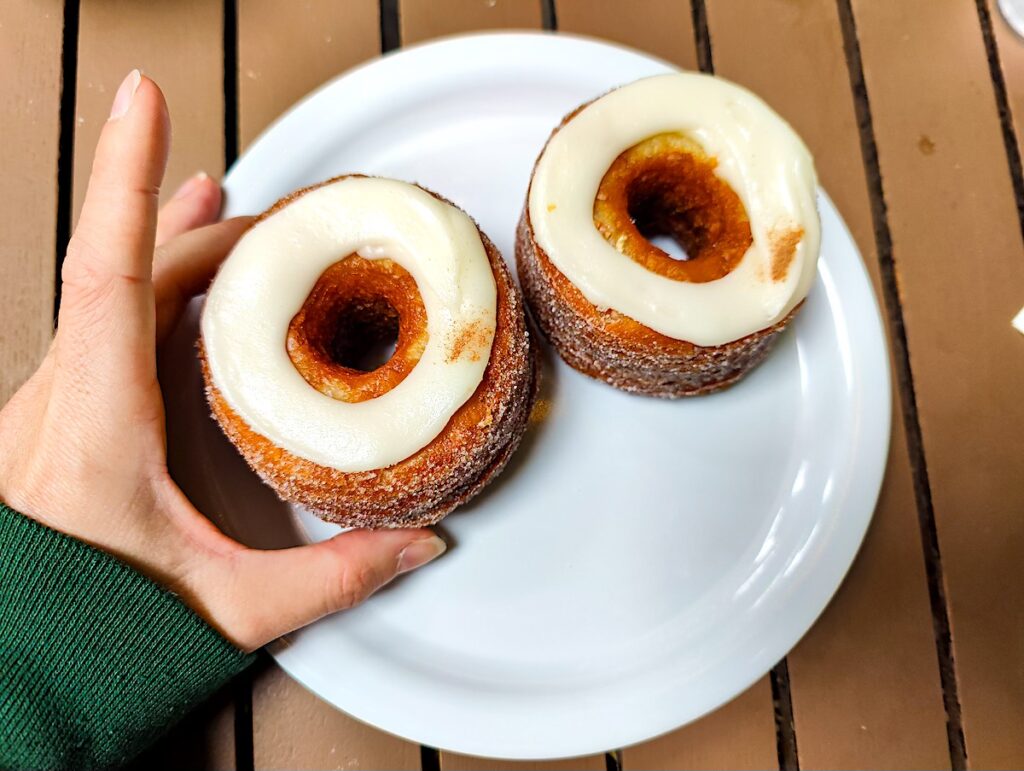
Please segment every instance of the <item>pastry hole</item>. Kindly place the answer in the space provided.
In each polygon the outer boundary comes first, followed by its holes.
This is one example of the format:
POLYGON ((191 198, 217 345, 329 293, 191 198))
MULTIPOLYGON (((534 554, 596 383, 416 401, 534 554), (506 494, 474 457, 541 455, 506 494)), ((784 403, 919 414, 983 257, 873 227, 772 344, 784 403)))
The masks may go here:
POLYGON ((329 359, 340 366, 360 372, 372 372, 387 364, 395 351, 400 332, 400 319, 397 311, 385 298, 371 298, 355 302, 340 309, 329 343, 323 346, 325 353, 329 359))
POLYGON ((651 137, 626 150, 617 157, 603 177, 594 204, 593 221, 605 239, 620 252, 652 271, 674 280, 704 282, 722 278, 734 269, 753 242, 744 205, 729 185, 715 174, 717 162, 706 154, 699 145, 682 134, 668 133, 651 137))
POLYGON ((679 261, 684 261, 690 258, 684 246, 675 238, 669 235, 645 233, 641 232, 651 245, 663 251, 669 258, 679 261))
POLYGON ((721 230, 721 212, 701 195, 703 191, 696 189, 701 183, 697 180, 688 178, 693 172, 688 163, 673 164, 671 160, 652 172, 641 174, 628 185, 626 191, 626 212, 647 245, 661 250, 674 260, 697 259, 706 254, 709 242, 713 242, 715 233, 721 230))
POLYGON ((325 270, 290 323, 286 341, 286 350, 295 368, 311 387, 339 401, 357 402, 381 396, 402 381, 420 360, 428 340, 425 309, 415 279, 398 264, 386 258, 370 260, 350 254, 325 270))

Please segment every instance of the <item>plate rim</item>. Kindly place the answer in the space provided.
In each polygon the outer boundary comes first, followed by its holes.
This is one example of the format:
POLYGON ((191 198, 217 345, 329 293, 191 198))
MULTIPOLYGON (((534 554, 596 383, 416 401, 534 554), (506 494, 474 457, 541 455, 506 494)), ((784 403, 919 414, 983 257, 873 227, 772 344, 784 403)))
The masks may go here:
MULTIPOLYGON (((858 479, 859 484, 874 480, 864 498, 869 502, 856 530, 848 539, 850 546, 842 551, 844 565, 835 583, 790 643, 776 656, 762 652, 759 659, 772 658, 772 663, 762 672, 760 664, 752 668, 758 673, 742 680, 743 686, 729 688, 727 694, 682 722, 673 721, 671 726, 617 739, 609 733, 613 750, 653 739, 690 723, 730 702, 767 674, 771 667, 797 645, 821 616, 844 581, 858 554, 873 516, 881 490, 890 449, 893 400, 890 354, 882 309, 862 255, 838 209, 820 186, 818 192, 835 215, 843 240, 849 243, 857 257, 856 270, 866 286, 871 301, 870 320, 876 330, 880 356, 876 370, 883 397, 875 406, 883 413, 875 415, 882 449, 858 479)), ((442 49, 455 49, 485 43, 498 46, 543 43, 558 46, 565 44, 592 46, 641 58, 655 65, 674 70, 683 69, 657 56, 619 44, 588 36, 549 31, 518 31, 501 30, 447 36, 393 50, 342 72, 310 91, 263 129, 232 165, 223 179, 227 202, 224 216, 231 216, 231 188, 243 183, 248 169, 270 145, 269 137, 297 120, 343 81, 382 67, 395 66, 394 62, 410 61, 442 49)), ((472 746, 438 737, 404 735, 393 729, 347 711, 317 689, 315 666, 312 672, 297 655, 291 638, 285 637, 268 647, 269 652, 290 677, 336 709, 365 724, 407 740, 463 754, 515 760, 543 760, 573 757, 607 751, 608 747, 597 749, 588 741, 573 742, 567 731, 560 747, 536 751, 534 747, 508 746, 497 750, 472 746)), ((862 382, 860 390, 866 390, 866 383, 862 382)))

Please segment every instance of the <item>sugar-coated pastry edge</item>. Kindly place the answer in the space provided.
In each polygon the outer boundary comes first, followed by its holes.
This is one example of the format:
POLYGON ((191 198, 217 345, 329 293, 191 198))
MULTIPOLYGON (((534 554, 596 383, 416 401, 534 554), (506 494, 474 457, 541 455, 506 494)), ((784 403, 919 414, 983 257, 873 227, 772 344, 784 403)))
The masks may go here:
POLYGON ((801 305, 793 309, 783 320, 768 328, 722 346, 704 347, 667 337, 614 310, 600 310, 593 306, 569 280, 557 270, 534 240, 526 206, 518 224, 515 252, 519 278, 525 298, 537 325, 566 363, 584 374, 628 392, 667 398, 702 395, 723 389, 735 383, 765 357, 779 335, 796 315, 801 305))
MULTIPOLYGON (((521 295, 496 246, 480 231, 497 287, 497 323, 490 357, 479 387, 455 414, 438 437, 410 457, 387 468, 358 472, 344 472, 295 456, 254 431, 229 406, 211 378, 201 338, 199 348, 208 402, 216 421, 250 466, 283 500, 303 505, 325 520, 347 527, 372 528, 418 527, 434 524, 482 490, 503 468, 522 439, 539 386, 539 358, 527 326, 521 295)), ((278 202, 267 211, 266 216, 308 190, 303 188, 278 202)))

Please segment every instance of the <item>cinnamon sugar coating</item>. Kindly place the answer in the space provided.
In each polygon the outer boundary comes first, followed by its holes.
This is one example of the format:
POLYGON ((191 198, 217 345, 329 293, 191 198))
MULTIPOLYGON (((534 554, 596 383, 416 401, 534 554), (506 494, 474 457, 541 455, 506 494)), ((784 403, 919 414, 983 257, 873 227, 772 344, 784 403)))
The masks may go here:
MULTIPOLYGON (((732 385, 763 360, 778 337, 802 306, 802 302, 778 323, 724 345, 702 346, 668 337, 615 310, 598 308, 555 266, 537 242, 530 219, 529 190, 517 230, 515 252, 518 275, 526 301, 538 326, 565 362, 582 373, 629 392, 665 398, 676 398, 710 393, 732 385)), ((674 134, 654 136, 619 155, 602 181, 595 204, 595 226, 620 252, 669 279, 699 283, 720 278, 733 269, 750 243, 750 228, 738 196, 712 173, 715 163, 674 134), (685 245, 690 256, 698 259, 676 261, 649 243, 640 232, 641 225, 675 237, 685 245), (640 201, 640 213, 630 211, 631 199, 640 201)), ((550 136, 554 135, 583 109, 584 105, 569 114, 550 136)))
MULTIPOLYGON (((225 433, 251 467, 283 500, 303 505, 325 520, 347 527, 370 528, 420 527, 434 524, 479 492, 501 471, 523 437, 538 389, 539 365, 534 345, 527 328, 522 298, 498 250, 481 231, 481 237, 494 277, 497 291, 496 326, 490 355, 481 383, 433 441, 407 459, 386 468, 362 472, 344 472, 295 456, 252 429, 227 403, 212 380, 201 338, 198 347, 211 411, 225 433)), ((270 208, 271 213, 313 187, 288 196, 270 208)))

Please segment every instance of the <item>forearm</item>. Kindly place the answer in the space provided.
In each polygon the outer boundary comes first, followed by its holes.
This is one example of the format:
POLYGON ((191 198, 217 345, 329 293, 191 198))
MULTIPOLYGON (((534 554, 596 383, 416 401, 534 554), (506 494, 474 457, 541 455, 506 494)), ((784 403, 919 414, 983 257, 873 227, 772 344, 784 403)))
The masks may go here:
POLYGON ((254 657, 236 649, 179 600, 120 561, 81 542, 43 526, 0 504, 0 765, 4 768, 69 768, 110 767, 131 757, 227 680, 245 668, 254 657))

